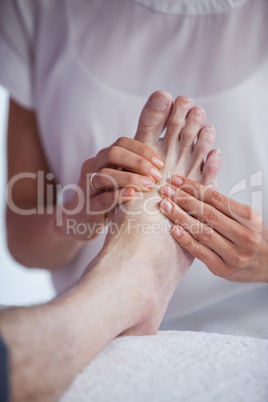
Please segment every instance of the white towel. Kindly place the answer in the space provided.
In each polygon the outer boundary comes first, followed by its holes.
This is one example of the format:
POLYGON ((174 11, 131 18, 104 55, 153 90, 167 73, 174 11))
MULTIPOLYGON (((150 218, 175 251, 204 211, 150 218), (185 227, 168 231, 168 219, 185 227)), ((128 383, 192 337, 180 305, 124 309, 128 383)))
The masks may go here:
POLYGON ((196 332, 161 331, 154 336, 130 337, 122 337, 115 340, 87 367, 79 374, 61 400, 61 402, 152 402, 176 401, 183 402, 268 402, 268 340, 244 337, 196 332))

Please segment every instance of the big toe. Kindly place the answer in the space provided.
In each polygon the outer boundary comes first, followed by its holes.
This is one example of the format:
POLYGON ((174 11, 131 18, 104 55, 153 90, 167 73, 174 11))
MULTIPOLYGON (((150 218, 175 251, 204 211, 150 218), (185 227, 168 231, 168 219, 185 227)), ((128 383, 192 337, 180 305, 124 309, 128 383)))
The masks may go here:
POLYGON ((136 134, 135 139, 140 141, 150 146, 154 145, 165 128, 172 108, 173 101, 172 96, 168 93, 164 91, 157 91, 150 96, 143 109, 140 117, 136 134))

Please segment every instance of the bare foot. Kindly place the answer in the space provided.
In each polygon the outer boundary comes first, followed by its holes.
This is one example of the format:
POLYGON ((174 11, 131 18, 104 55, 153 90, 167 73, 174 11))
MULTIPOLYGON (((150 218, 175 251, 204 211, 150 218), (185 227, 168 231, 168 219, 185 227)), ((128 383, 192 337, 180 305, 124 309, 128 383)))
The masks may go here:
POLYGON ((213 127, 208 125, 203 126, 206 116, 205 111, 200 107, 194 107, 193 102, 190 98, 182 96, 178 97, 173 104, 171 95, 160 90, 151 96, 143 109, 135 138, 151 147, 156 153, 160 155, 165 163, 165 167, 161 170, 162 178, 150 193, 138 193, 138 197, 121 206, 116 208, 105 244, 105 252, 109 257, 109 250, 113 250, 113 255, 117 250, 118 258, 118 264, 134 270, 133 287, 137 286, 134 277, 139 276, 139 285, 136 292, 140 299, 146 300, 146 294, 154 295, 148 304, 148 314, 142 323, 127 331, 127 334, 140 334, 155 333, 160 324, 169 302, 179 282, 190 266, 193 261, 193 257, 178 245, 170 233, 171 224, 159 211, 158 205, 160 200, 159 190, 173 174, 180 174, 207 185, 215 185, 218 171, 220 166, 220 155, 214 152, 208 154, 214 142, 215 136, 215 131, 213 127), (120 231, 120 235, 117 239, 113 233, 115 224, 120 231), (159 137, 166 127, 166 132, 163 138, 159 137), (207 156, 207 162, 203 162, 207 156))

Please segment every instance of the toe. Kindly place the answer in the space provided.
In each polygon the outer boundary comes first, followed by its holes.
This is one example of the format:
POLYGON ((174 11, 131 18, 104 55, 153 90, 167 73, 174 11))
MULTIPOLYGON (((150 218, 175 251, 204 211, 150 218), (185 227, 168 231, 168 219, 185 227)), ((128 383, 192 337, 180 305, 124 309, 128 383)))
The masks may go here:
POLYGON ((174 146, 178 141, 179 136, 184 126, 186 121, 186 117, 190 110, 193 106, 193 101, 190 97, 186 96, 178 96, 174 102, 173 106, 172 111, 168 120, 166 133, 163 142, 167 149, 174 146))
POLYGON ((164 91, 157 91, 151 95, 144 107, 141 114, 139 121, 136 135, 135 139, 140 141, 150 146, 155 144, 158 140, 159 137, 165 128, 172 106, 173 101, 172 96, 168 93, 164 91))
POLYGON ((202 184, 206 185, 207 186, 212 186, 215 190, 217 187, 217 176, 219 172, 221 165, 222 159, 221 152, 218 150, 212 150, 208 155, 205 163, 202 170, 202 184))
MULTIPOLYGON (((205 121, 206 115, 205 111, 201 107, 197 106, 190 110, 187 116, 185 125, 181 131, 179 137, 179 142, 177 139, 177 145, 174 144, 174 148, 177 149, 177 165, 176 169, 178 173, 188 176, 193 166, 194 161, 192 157, 192 153, 194 148, 194 145, 201 127, 205 121)), ((200 167, 199 168, 199 177, 201 176, 200 167)))
POLYGON ((200 179, 202 165, 204 160, 213 146, 215 139, 215 130, 213 126, 209 125, 206 125, 199 131, 196 143, 193 150, 191 159, 192 161, 190 169, 187 176, 194 180, 200 179))
POLYGON ((196 106, 188 113, 186 122, 185 126, 181 131, 179 139, 180 141, 180 156, 185 155, 189 155, 190 157, 190 152, 192 152, 193 147, 195 139, 196 139, 199 132, 200 128, 204 123, 206 118, 206 114, 203 108, 196 106))

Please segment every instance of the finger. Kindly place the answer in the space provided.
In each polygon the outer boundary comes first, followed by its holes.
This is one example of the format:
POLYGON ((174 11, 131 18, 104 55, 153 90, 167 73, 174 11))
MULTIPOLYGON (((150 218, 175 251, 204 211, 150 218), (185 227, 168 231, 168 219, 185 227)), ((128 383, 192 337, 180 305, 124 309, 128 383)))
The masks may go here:
MULTIPOLYGON (((154 164, 158 169, 160 169, 164 167, 164 163, 160 156, 155 153, 152 149, 143 143, 135 139, 130 138, 126 137, 121 137, 112 145, 114 146, 118 146, 122 148, 132 152, 143 157, 154 164)), ((101 149, 98 153, 97 156, 104 153, 108 151, 109 147, 101 149)))
POLYGON ((134 153, 141 156, 151 162, 159 169, 163 168, 164 164, 160 156, 155 153, 151 148, 139 141, 135 139, 131 139, 126 137, 120 137, 115 143, 114 145, 118 146, 134 153))
POLYGON ((127 187, 133 187, 135 190, 144 192, 145 191, 150 191, 154 186, 154 180, 145 176, 142 176, 134 173, 107 168, 104 168, 97 172, 94 176, 92 180, 94 187, 99 190, 114 189, 122 188, 127 187))
POLYGON ((172 176, 170 181, 173 185, 182 189, 189 194, 203 202, 213 207, 227 216, 247 227, 253 230, 258 232, 262 230, 262 218, 258 213, 248 206, 240 203, 231 199, 210 187, 205 186, 197 183, 187 178, 183 178, 179 176, 172 176))
POLYGON ((103 215, 108 213, 118 205, 122 204, 132 199, 136 195, 135 189, 131 188, 124 188, 126 189, 121 189, 113 191, 106 192, 102 192, 102 193, 90 198, 88 208, 88 214, 95 216, 103 215))
POLYGON ((168 199, 165 199, 160 202, 160 209, 162 213, 166 216, 174 223, 184 227, 194 238, 211 249, 223 259, 227 264, 232 266, 234 264, 236 253, 236 247, 227 239, 222 236, 218 233, 211 227, 204 223, 199 221, 188 214, 176 205, 175 203, 168 199))
POLYGON ((245 229, 241 224, 228 217, 211 206, 193 197, 187 193, 180 189, 170 186, 165 186, 160 189, 160 194, 165 197, 168 197, 182 209, 189 214, 200 220, 204 222, 214 229, 223 236, 229 240, 236 244, 239 242, 239 239, 244 237, 244 233, 245 229))
POLYGON ((172 234, 179 245, 186 249, 190 254, 204 263, 209 269, 212 273, 218 276, 222 277, 226 277, 226 266, 222 259, 212 250, 211 250, 199 242, 194 239, 182 226, 176 224, 171 230, 172 234))
POLYGON ((132 172, 150 177, 155 181, 159 181, 162 177, 161 174, 154 164, 145 158, 133 152, 116 145, 113 145, 97 156, 94 164, 95 172, 108 166, 113 166, 125 169, 132 172))

